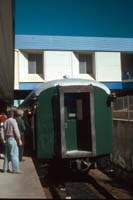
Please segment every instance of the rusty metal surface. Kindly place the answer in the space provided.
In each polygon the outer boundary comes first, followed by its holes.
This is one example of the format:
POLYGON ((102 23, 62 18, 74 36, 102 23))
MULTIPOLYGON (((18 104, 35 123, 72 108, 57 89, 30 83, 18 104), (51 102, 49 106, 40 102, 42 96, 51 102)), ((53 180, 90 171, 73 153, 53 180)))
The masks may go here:
MULTIPOLYGON (((0 172, 0 199, 4 198, 27 199, 45 199, 45 195, 44 191, 42 187, 35 168, 31 158, 27 156, 25 161, 20 163, 20 170, 24 171, 23 172, 22 174, 18 174, 6 173, 0 172)), ((0 159, 0 168, 2 172, 2 167, 3 161, 4 160, 0 159)))

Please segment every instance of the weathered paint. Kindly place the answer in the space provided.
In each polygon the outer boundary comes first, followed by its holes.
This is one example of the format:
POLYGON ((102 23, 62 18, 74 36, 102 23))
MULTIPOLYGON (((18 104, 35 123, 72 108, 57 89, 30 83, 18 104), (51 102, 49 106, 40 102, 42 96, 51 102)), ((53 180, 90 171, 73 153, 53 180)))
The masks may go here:
POLYGON ((46 92, 42 92, 38 98, 37 113, 37 134, 37 154, 39 158, 45 158, 49 159, 53 158, 54 152, 54 125, 52 111, 52 97, 55 92, 56 94, 56 88, 51 88, 47 90, 44 91, 46 92))
POLYGON ((97 154, 102 154, 111 153, 112 151, 112 113, 110 105, 108 108, 107 104, 107 100, 108 96, 104 91, 99 89, 100 88, 95 87, 94 90, 94 94, 95 116, 95 120, 96 138, 96 150, 97 154))
MULTIPOLYGON (((37 114, 37 155, 39 158, 43 158, 52 159, 55 155, 55 131, 54 124, 56 119, 53 115, 53 106, 52 102, 53 96, 55 96, 59 97, 57 87, 51 87, 40 93, 39 97, 38 95, 37 114)), ((97 155, 110 153, 112 152, 112 132, 111 107, 107 107, 107 99, 108 95, 104 90, 97 88, 99 87, 94 87, 94 103, 95 121, 96 143, 96 153, 97 155)), ((72 129, 76 129, 75 121, 74 123, 73 120, 71 125, 70 123, 70 128, 67 132, 66 139, 67 148, 70 150, 74 150, 78 149, 77 146, 77 137, 74 130, 72 129)))

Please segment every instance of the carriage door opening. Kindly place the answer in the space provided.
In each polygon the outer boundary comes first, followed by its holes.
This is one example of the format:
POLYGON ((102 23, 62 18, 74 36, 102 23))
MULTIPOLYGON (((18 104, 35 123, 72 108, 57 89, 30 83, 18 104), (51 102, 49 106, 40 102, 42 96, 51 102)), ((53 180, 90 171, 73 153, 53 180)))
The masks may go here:
POLYGON ((91 120, 91 103, 90 98, 91 94, 90 90, 88 86, 67 86, 69 87, 64 87, 60 88, 61 96, 60 100, 61 108, 61 121, 62 127, 61 131, 62 137, 62 145, 63 143, 62 149, 63 149, 62 153, 64 157, 67 157, 69 151, 76 151, 87 152, 91 153, 92 151, 92 145, 91 120))

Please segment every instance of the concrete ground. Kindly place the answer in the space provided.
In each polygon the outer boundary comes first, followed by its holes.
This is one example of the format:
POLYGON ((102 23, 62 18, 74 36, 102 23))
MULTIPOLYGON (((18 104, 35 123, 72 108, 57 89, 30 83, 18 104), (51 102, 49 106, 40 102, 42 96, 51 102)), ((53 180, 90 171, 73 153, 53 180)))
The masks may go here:
MULTIPOLYGON (((22 174, 4 173, 2 172, 3 160, 4 159, 0 159, 0 199, 6 198, 6 199, 10 198, 15 199, 45 199, 45 195, 38 176, 35 169, 32 159, 29 157, 25 157, 25 161, 20 162, 20 170, 24 171, 23 172, 22 174)), ((11 162, 9 165, 11 170, 11 162)))

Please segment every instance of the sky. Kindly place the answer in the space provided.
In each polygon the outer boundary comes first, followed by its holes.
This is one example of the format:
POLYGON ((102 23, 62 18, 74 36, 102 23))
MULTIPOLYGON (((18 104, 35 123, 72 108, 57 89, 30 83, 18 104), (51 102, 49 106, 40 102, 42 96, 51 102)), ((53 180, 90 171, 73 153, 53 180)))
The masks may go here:
POLYGON ((112 37, 133 38, 133 0, 15 0, 15 34, 37 35, 64 36, 72 36, 95 37, 112 37))

